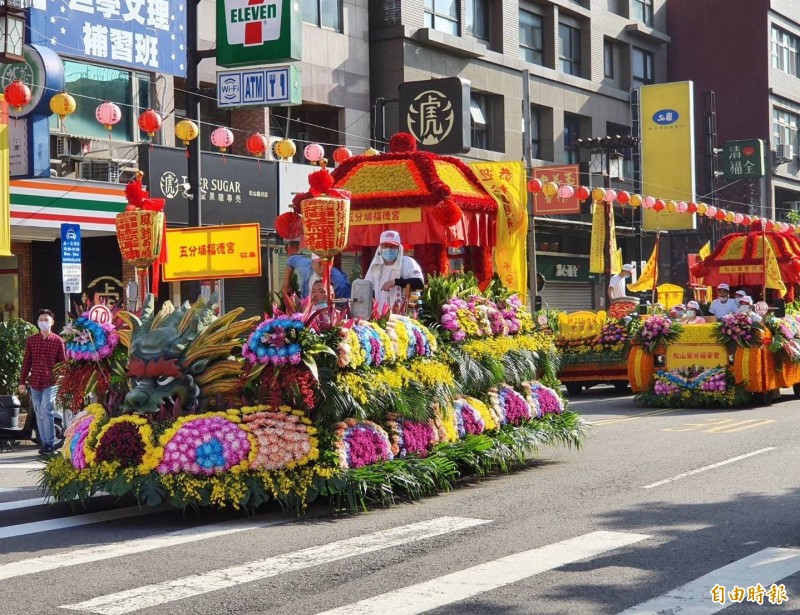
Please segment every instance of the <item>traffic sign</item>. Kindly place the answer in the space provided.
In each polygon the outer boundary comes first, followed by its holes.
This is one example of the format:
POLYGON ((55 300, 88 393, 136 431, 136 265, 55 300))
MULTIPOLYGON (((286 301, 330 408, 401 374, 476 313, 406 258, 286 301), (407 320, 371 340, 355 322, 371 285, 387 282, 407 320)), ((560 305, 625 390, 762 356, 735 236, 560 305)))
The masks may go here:
POLYGON ((68 294, 73 293, 80 293, 82 284, 81 271, 81 227, 77 224, 61 224, 61 252, 63 287, 63 292, 68 294))
POLYGON ((218 71, 217 76, 218 108, 225 108, 251 106, 269 106, 292 105, 302 103, 301 75, 300 67, 293 65, 275 65, 254 69, 246 69, 226 71, 218 71))

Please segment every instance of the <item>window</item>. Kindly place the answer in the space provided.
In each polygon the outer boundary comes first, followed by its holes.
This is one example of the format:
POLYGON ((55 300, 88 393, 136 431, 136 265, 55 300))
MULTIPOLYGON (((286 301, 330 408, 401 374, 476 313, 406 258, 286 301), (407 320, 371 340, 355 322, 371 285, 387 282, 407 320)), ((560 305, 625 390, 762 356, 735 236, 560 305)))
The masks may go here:
POLYGON ((459 35, 459 0, 424 0, 424 17, 425 27, 441 31, 455 36, 459 35))
POLYGON ((531 123, 530 127, 531 139, 531 147, 532 157, 535 159, 541 159, 541 109, 537 107, 531 106, 531 123))
POLYGON ((633 0, 633 18, 642 22, 647 26, 652 27, 653 23, 653 0, 633 0))
POLYGON ((565 114, 564 119, 564 141, 565 163, 570 164, 575 164, 579 163, 578 139, 580 132, 580 117, 573 115, 565 114))
POLYGON ((614 44, 608 40, 604 40, 604 77, 613 79, 615 77, 614 60, 614 44))
POLYGON ((567 74, 581 76, 581 30, 578 28, 560 22, 559 27, 560 55, 561 71, 567 74))
POLYGON ((543 18, 536 14, 526 10, 521 9, 519 21, 520 58, 525 61, 535 64, 544 65, 543 43, 543 18))
POLYGON ((798 151, 798 124, 800 124, 800 118, 795 114, 775 108, 773 111, 773 146, 780 144, 788 144, 793 146, 794 153, 798 151))
MULTIPOLYGON (((112 130, 112 138, 120 140, 134 141, 138 139, 138 130, 137 119, 140 113, 150 106, 150 96, 149 79, 146 75, 109 67, 103 67, 64 59, 64 64, 66 89, 79 101, 76 111, 68 118, 69 133, 89 137, 108 138, 108 132, 95 118, 95 108, 105 100, 114 101, 122 110, 122 119, 112 130)), ((50 130, 59 131, 58 116, 51 115, 50 120, 50 130)))
POLYGON ((317 26, 332 29, 339 32, 342 32, 342 0, 302 0, 302 17, 303 21, 317 26))
POLYGON ((487 149, 491 149, 490 129, 491 115, 491 109, 489 100, 487 96, 473 93, 471 96, 470 108, 471 122, 471 146, 474 148, 487 149))
POLYGON ((778 28, 773 27, 771 36, 772 56, 772 66, 782 71, 795 76, 800 76, 800 42, 798 38, 778 28))
POLYGON ((490 23, 489 0, 466 0, 465 5, 465 28, 467 33, 472 35, 479 39, 486 41, 490 41, 490 23))
POLYGON ((632 50, 633 55, 632 70, 632 87, 640 87, 640 86, 654 83, 654 53, 635 47, 632 50))

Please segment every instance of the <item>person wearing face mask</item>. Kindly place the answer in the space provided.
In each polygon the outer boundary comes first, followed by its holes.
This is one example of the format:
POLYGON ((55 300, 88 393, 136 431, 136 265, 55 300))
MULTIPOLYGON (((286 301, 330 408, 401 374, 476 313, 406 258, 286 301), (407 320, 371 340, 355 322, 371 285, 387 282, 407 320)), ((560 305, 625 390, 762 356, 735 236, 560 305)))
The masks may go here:
POLYGON ((751 322, 758 323, 762 322, 762 317, 757 313, 753 309, 753 299, 749 296, 745 296, 740 299, 739 306, 739 312, 746 315, 751 322))
POLYGON ((404 292, 407 286, 412 290, 421 290, 424 286, 424 278, 420 265, 411 257, 404 255, 399 233, 388 229, 380 235, 380 245, 364 278, 372 283, 374 296, 379 311, 383 311, 387 307, 391 309, 404 300, 404 292))
POLYGON ((687 308, 685 315, 681 320, 686 324, 705 324, 706 320, 700 315, 700 307, 698 301, 688 301, 687 308))
POLYGON ((730 298, 730 288, 728 284, 722 283, 717 286, 717 298, 713 300, 708 310, 710 314, 714 316, 719 320, 726 315, 736 312, 738 305, 736 301, 730 298))
POLYGON ((63 339, 51 331, 54 324, 54 313, 48 309, 41 309, 38 314, 37 322, 40 332, 26 339, 25 349, 20 379, 19 392, 24 395, 29 387, 31 401, 37 422, 37 429, 41 443, 39 454, 46 455, 54 452, 55 436, 55 426, 51 393, 55 383, 54 368, 56 364, 65 361, 65 349, 63 339))
POLYGON ((685 315, 686 310, 686 306, 682 303, 675 306, 669 311, 668 315, 671 319, 676 320, 681 320, 685 315))

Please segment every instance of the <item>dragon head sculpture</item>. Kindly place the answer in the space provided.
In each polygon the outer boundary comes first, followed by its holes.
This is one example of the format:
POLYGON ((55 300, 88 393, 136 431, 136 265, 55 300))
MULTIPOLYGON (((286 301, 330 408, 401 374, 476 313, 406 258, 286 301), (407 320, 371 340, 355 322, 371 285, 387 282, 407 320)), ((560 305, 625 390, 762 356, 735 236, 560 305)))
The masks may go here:
POLYGON ((129 312, 122 312, 120 316, 129 326, 128 336, 129 359, 127 373, 130 380, 130 389, 124 400, 122 411, 144 414, 159 414, 161 418, 173 418, 183 413, 194 413, 214 404, 218 398, 229 399, 235 394, 243 363, 232 356, 234 349, 242 344, 244 334, 258 321, 257 317, 239 321, 235 320, 245 310, 238 308, 220 317, 216 317, 217 298, 213 295, 208 302, 201 298, 193 305, 187 302, 177 309, 167 300, 158 313, 154 309, 154 296, 148 295, 143 308, 141 318, 129 312))

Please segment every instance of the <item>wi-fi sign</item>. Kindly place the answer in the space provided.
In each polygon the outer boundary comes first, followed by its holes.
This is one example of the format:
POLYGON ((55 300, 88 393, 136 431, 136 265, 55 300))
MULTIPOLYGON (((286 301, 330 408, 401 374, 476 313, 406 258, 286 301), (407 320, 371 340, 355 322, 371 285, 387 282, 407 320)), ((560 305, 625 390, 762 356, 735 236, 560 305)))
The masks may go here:
POLYGON ((229 75, 222 78, 219 84, 219 98, 225 102, 230 103, 241 101, 241 88, 240 79, 234 75, 229 75))

